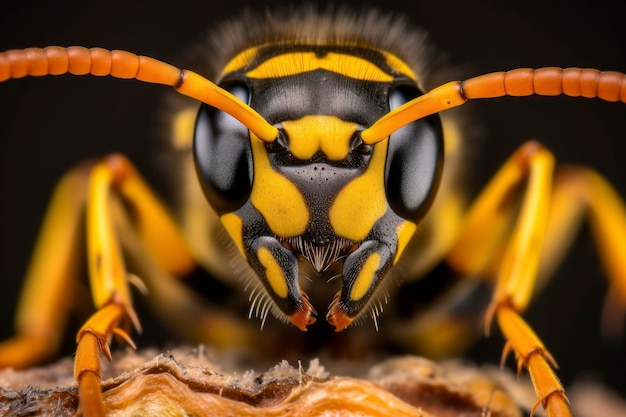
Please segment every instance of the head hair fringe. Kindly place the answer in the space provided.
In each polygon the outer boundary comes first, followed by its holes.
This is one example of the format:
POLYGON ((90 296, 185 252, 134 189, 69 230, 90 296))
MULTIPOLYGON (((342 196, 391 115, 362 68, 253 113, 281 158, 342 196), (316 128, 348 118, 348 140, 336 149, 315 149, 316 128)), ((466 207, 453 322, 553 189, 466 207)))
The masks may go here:
POLYGON ((446 70, 446 59, 443 55, 437 54, 429 44, 427 33, 417 28, 403 15, 371 9, 354 10, 348 6, 330 6, 323 8, 310 4, 272 9, 267 8, 263 10, 246 9, 238 16, 211 28, 204 41, 194 46, 187 56, 189 68, 212 80, 216 78, 231 59, 239 53, 249 48, 269 43, 290 45, 299 44, 344 45, 366 46, 392 53, 402 60, 417 74, 421 88, 426 91, 446 81, 451 80, 452 73, 446 70))

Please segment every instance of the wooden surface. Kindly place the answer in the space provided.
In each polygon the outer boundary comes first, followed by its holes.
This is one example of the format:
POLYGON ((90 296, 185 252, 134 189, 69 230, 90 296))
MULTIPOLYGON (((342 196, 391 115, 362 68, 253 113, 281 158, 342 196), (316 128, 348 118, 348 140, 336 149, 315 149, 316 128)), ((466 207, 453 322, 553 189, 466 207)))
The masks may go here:
MULTIPOLYGON (((509 391, 511 376, 497 371, 480 369, 454 363, 439 365, 424 359, 410 356, 394 358, 358 369, 361 365, 347 367, 345 372, 355 376, 345 376, 339 371, 331 373, 316 359, 307 364, 280 363, 262 372, 243 367, 227 355, 190 348, 182 348, 166 353, 149 350, 137 352, 129 350, 117 352, 112 363, 106 364, 103 386, 105 407, 110 416, 214 416, 227 415, 250 416, 318 416, 390 416, 451 417, 466 416, 515 417, 523 415, 514 402, 509 391)), ((72 359, 66 358, 49 366, 20 372, 5 370, 0 372, 0 414, 15 416, 38 415, 73 416, 78 407, 77 392, 72 377, 72 359)))

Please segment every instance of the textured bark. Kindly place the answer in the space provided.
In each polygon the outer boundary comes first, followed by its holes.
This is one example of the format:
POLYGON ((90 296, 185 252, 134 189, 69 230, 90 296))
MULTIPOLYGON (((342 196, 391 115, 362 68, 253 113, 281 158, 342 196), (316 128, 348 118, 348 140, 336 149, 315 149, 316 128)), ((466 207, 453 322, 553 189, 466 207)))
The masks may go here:
MULTIPOLYGON (((227 415, 250 416, 312 416, 316 415, 456 417, 465 416, 516 417, 522 415, 504 387, 481 370, 459 365, 441 365, 416 357, 398 357, 364 368, 361 377, 332 375, 315 359, 305 368, 283 362, 260 374, 252 371, 226 371, 215 363, 236 363, 236 359, 213 355, 191 348, 181 348, 164 355, 151 350, 117 352, 111 364, 105 364, 103 391, 105 408, 110 416, 214 416, 227 415)), ((76 413, 78 405, 77 391, 72 376, 72 359, 67 358, 46 367, 22 371, 5 370, 0 373, 0 415, 21 416, 34 415, 71 416, 76 413)))

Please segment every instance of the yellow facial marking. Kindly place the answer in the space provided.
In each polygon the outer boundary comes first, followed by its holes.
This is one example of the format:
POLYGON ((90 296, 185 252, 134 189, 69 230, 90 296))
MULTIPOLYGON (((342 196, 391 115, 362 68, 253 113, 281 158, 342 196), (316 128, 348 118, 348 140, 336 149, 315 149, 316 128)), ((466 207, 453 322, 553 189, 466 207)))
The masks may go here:
MULTIPOLYGON (((253 70, 249 71, 246 75, 252 78, 280 77, 318 69, 325 69, 343 74, 349 77, 370 81, 376 81, 387 82, 391 81, 391 76, 369 61, 350 55, 338 53, 330 53, 320 58, 312 52, 296 52, 282 55, 272 58, 253 70)), ((228 63, 220 77, 232 72, 240 71, 252 62, 260 49, 267 45, 250 48, 242 52, 228 63)), ((414 73, 406 63, 396 56, 385 51, 378 50, 384 57, 387 65, 395 71, 404 75, 415 81, 417 80, 414 73)))
POLYGON ((358 125, 354 123, 343 121, 334 116, 314 115, 310 115, 294 121, 286 121, 282 123, 283 127, 289 138, 289 146, 292 153, 297 159, 307 160, 313 157, 314 154, 319 151, 323 152, 329 160, 341 160, 347 158, 350 148, 350 143, 358 125))
POLYGON ((254 165, 254 181, 250 198, 253 205, 262 215, 273 233, 282 238, 294 237, 303 234, 309 221, 308 209, 304 197, 293 183, 272 168, 263 142, 251 133, 251 140, 254 165))
POLYGON ((286 298, 288 294, 288 289, 284 273, 279 264, 268 249, 263 247, 260 247, 257 254, 259 260, 265 269, 267 279, 274 293, 282 298, 286 298))
POLYGON ((240 252, 245 256, 243 241, 243 222, 240 217, 233 213, 228 213, 221 216, 220 219, 225 228, 233 240, 240 252))
POLYGON ((380 264, 380 257, 378 253, 372 253, 365 262, 361 270, 355 280, 354 286, 352 288, 350 294, 350 299, 354 301, 360 300, 368 291, 373 281, 376 271, 380 264))
POLYGON ((250 63, 254 58, 260 48, 254 47, 245 50, 233 58, 227 65, 221 73, 220 78, 222 78, 226 74, 240 70, 250 63))
POLYGON ((454 122, 448 118, 442 118, 442 122, 445 140, 444 142, 445 152, 445 156, 452 155, 457 155, 460 151, 462 144, 463 132, 460 131, 458 124, 454 122))
POLYGON ((176 113, 173 120, 172 129, 172 143, 175 149, 190 149, 192 146, 195 123, 198 112, 197 108, 186 108, 176 113))
POLYGON ((417 78, 414 73, 411 69, 406 63, 396 56, 387 52, 380 51, 385 57, 387 64, 396 71, 408 77, 414 81, 417 81, 417 78))
POLYGON ((383 216, 387 208, 387 204, 384 186, 385 161, 387 148, 387 140, 379 143, 374 150, 368 167, 362 175, 349 182, 338 194, 330 209, 330 221, 334 231, 337 235, 350 240, 359 241, 364 240, 376 221, 383 216))
POLYGON ((397 229, 398 244, 396 254, 394 258, 394 264, 395 264, 403 252, 406 246, 415 233, 417 226, 411 222, 405 221, 398 226, 397 229))
POLYGON ((281 55, 271 58, 252 70, 246 73, 246 77, 259 79, 283 77, 308 72, 320 69, 331 71, 352 78, 366 81, 383 82, 389 82, 393 81, 393 76, 385 72, 371 62, 355 56, 336 53, 329 53, 321 57, 317 56, 314 52, 294 52, 281 55))

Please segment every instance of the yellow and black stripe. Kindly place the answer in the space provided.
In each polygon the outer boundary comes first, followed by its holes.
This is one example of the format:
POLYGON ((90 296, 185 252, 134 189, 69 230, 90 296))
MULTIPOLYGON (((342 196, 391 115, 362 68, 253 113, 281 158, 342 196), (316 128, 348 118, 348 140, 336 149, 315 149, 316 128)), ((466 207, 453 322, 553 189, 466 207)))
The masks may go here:
POLYGON ((398 235, 408 221, 416 221, 429 208, 441 175, 442 143, 440 127, 436 120, 421 121, 400 131, 390 145, 386 140, 372 147, 359 143, 359 131, 375 122, 390 109, 420 94, 409 67, 393 55, 362 46, 269 44, 246 50, 234 57, 225 68, 220 85, 246 101, 268 121, 280 128, 281 136, 276 143, 268 144, 251 134, 247 147, 244 128, 234 129, 235 122, 223 112, 207 108, 200 113, 196 138, 195 153, 206 196, 220 214, 227 229, 252 266, 279 309, 298 327, 304 329, 312 322, 313 309, 300 291, 298 257, 306 257, 319 272, 344 256, 343 289, 328 314, 328 320, 340 331, 361 313, 399 253, 398 235), (207 142, 218 144, 219 150, 207 150, 207 142), (420 155, 404 148, 416 148, 420 155), (233 178, 224 184, 224 177, 233 178), (232 156, 227 163, 224 155, 232 156))
MULTIPOLYGON (((404 42, 400 42, 400 32, 382 33, 381 21, 373 15, 349 16, 343 13, 311 14, 303 13, 264 22, 244 20, 230 24, 221 36, 221 46, 232 51, 229 59, 217 70, 219 85, 247 103, 280 132, 278 139, 271 143, 259 139, 228 114, 208 106, 202 106, 197 118, 193 151, 203 191, 239 251, 248 262, 272 301, 272 311, 302 329, 314 321, 314 310, 299 283, 303 258, 321 275, 332 265, 341 264, 342 288, 331 304, 327 317, 337 330, 343 329, 364 313, 392 265, 398 262, 405 247, 414 241, 418 224, 429 225, 436 216, 423 217, 434 202, 435 193, 442 179, 443 147, 442 125, 437 115, 400 128, 390 139, 368 146, 359 139, 359 133, 396 107, 419 95, 428 73, 418 63, 423 53, 420 34, 404 32, 404 42), (240 30, 241 40, 233 34, 240 30)), ((443 178, 444 189, 452 181, 443 178)))

